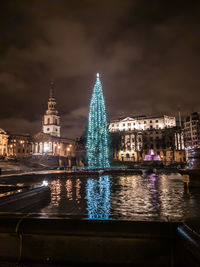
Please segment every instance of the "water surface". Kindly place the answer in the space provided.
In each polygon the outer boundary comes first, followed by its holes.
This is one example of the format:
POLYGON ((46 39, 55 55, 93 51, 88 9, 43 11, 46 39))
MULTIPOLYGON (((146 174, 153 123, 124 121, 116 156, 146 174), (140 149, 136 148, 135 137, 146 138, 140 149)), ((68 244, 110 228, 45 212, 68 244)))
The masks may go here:
POLYGON ((46 180, 51 190, 51 202, 46 206, 40 206, 36 208, 32 208, 29 212, 36 213, 42 213, 43 215, 54 216, 61 215, 77 216, 81 218, 110 220, 114 219, 121 220, 140 220, 179 221, 183 221, 187 219, 200 217, 199 206, 200 208, 200 194, 199 189, 192 189, 188 192, 185 190, 181 175, 176 173, 171 174, 129 175, 104 175, 98 178, 90 177, 69 177, 63 178, 58 176, 54 178, 45 177, 22 177, 12 181, 14 184, 27 185, 40 186, 43 180, 46 180))
POLYGON ((59 178, 48 180, 51 191, 51 203, 47 206, 41 209, 40 212, 50 214, 63 214, 83 216, 92 219, 109 219, 132 220, 159 220, 166 221, 171 220, 179 221, 194 217, 199 217, 200 195, 197 189, 190 192, 185 191, 181 175, 177 174, 161 174, 159 175, 152 174, 148 175, 124 175, 117 176, 105 175, 98 178, 74 177, 64 178, 59 178))

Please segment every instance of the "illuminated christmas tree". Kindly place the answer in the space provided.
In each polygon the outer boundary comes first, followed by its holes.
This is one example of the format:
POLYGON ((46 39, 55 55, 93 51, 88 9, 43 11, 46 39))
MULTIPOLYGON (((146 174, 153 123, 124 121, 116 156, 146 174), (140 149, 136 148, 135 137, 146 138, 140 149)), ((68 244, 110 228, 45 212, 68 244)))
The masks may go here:
POLYGON ((90 168, 106 168, 110 167, 109 156, 108 131, 108 127, 107 118, 104 99, 103 95, 101 82, 98 73, 97 75, 96 82, 94 88, 91 101, 90 103, 90 107, 88 119, 87 142, 86 146, 87 150, 87 154, 88 166, 90 168))

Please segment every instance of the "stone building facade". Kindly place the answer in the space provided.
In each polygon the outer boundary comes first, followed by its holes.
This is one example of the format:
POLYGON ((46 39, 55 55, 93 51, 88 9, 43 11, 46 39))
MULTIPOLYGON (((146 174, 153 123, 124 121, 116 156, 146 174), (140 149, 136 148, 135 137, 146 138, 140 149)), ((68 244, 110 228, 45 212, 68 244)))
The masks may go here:
POLYGON ((124 129, 117 123, 119 128, 116 131, 116 126, 112 121, 109 128, 114 140, 113 145, 113 155, 115 160, 126 161, 143 162, 146 156, 152 148, 157 156, 158 154, 161 160, 165 164, 171 164, 177 162, 186 162, 186 155, 184 143, 184 139, 183 128, 174 126, 175 118, 166 116, 162 116, 160 117, 150 117, 143 120, 141 124, 136 125, 142 129, 136 129, 131 130, 126 128, 130 126, 129 124, 131 123, 129 119, 121 120, 123 124, 124 129), (147 129, 144 129, 145 124, 148 125, 147 129), (146 121, 149 120, 149 123, 146 121))
POLYGON ((28 157, 32 160, 38 160, 42 157, 48 161, 49 159, 54 157, 56 163, 56 159, 64 161, 66 167, 69 166, 76 165, 76 144, 75 140, 65 138, 61 136, 61 132, 60 117, 56 108, 56 100, 54 94, 53 82, 51 83, 50 94, 48 101, 48 107, 43 117, 42 123, 42 127, 41 131, 33 135, 25 134, 20 134, 6 133, 4 130, 0 129, 0 156, 12 156, 17 158, 28 157))
POLYGON ((61 128, 60 123, 60 116, 58 115, 58 111, 56 108, 56 100, 54 94, 54 92, 53 83, 51 83, 50 95, 49 97, 48 104, 48 108, 46 111, 46 112, 43 117, 42 128, 42 132, 48 134, 52 136, 60 137, 61 136, 60 129, 61 128))
POLYGON ((61 156, 65 157, 72 156, 74 157, 75 156, 74 151, 75 141, 70 139, 52 136, 48 134, 42 133, 44 132, 40 132, 36 134, 35 134, 32 139, 32 148, 33 154, 38 155, 46 155, 61 156))
POLYGON ((75 141, 71 139, 62 137, 61 132, 60 117, 57 109, 56 108, 56 100, 54 95, 54 91, 53 84, 51 84, 50 95, 48 101, 48 108, 45 113, 43 117, 42 126, 42 130, 34 135, 32 137, 32 156, 56 156, 62 158, 66 158, 62 160, 67 162, 66 166, 71 166, 73 161, 75 163, 75 141))
POLYGON ((185 118, 184 125, 185 144, 185 145, 187 149, 200 148, 200 113, 196 112, 194 112, 185 118))
POLYGON ((0 157, 4 157, 7 156, 8 152, 8 136, 7 132, 0 128, 0 157))
POLYGON ((9 134, 8 143, 8 155, 10 156, 14 156, 19 158, 20 157, 26 157, 32 153, 32 149, 31 136, 27 134, 9 134))
POLYGON ((160 129, 171 128, 176 126, 176 118, 171 116, 164 115, 162 116, 142 116, 132 117, 128 117, 121 119, 112 121, 109 126, 109 131, 111 132, 126 131, 143 130, 160 129))

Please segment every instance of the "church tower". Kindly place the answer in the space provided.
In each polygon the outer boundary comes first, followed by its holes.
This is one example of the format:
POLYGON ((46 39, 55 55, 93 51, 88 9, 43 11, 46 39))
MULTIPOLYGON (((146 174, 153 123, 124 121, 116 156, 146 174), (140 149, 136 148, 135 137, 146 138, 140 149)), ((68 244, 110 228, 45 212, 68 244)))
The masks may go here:
POLYGON ((50 94, 48 102, 48 108, 43 118, 42 128, 42 132, 53 136, 60 137, 60 117, 58 116, 58 112, 56 109, 56 100, 54 94, 54 84, 55 83, 51 82, 50 94))

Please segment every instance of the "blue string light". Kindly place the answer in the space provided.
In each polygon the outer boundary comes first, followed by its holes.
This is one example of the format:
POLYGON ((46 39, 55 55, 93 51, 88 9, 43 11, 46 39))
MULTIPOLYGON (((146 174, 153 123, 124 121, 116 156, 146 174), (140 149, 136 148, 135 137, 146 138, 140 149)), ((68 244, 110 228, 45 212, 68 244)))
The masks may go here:
POLYGON ((87 142, 86 146, 87 150, 88 168, 110 168, 109 156, 108 131, 108 125, 106 112, 104 99, 103 95, 101 83, 98 72, 97 74, 96 81, 93 92, 90 104, 89 114, 88 119, 87 142))

